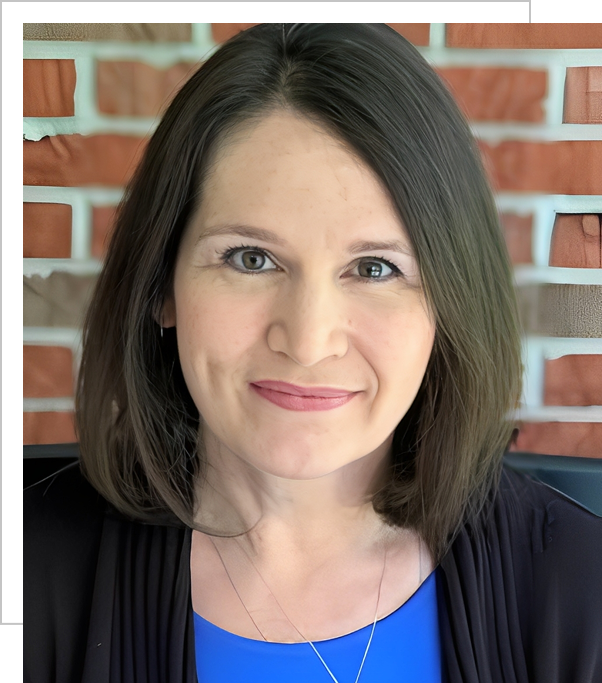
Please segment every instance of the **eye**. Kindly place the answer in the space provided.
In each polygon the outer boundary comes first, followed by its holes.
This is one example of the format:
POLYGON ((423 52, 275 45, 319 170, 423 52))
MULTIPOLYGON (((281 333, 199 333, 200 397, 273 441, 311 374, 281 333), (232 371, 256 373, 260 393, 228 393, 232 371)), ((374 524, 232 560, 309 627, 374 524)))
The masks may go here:
POLYGON ((235 247, 228 249, 221 254, 222 261, 232 266, 239 271, 248 273, 272 271, 278 268, 264 250, 254 247, 235 247), (263 267, 271 263, 272 267, 263 267))
POLYGON ((393 264, 383 259, 372 258, 362 260, 358 263, 357 268, 359 275, 362 279, 382 281, 402 276, 401 271, 393 264))

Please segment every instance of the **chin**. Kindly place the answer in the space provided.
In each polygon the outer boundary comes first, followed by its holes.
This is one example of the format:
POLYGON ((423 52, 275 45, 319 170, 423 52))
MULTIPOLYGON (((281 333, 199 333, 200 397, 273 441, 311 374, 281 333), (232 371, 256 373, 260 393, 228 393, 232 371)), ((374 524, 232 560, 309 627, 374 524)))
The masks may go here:
POLYGON ((260 459, 253 460, 251 464, 257 469, 263 473, 283 479, 304 481, 321 478, 335 471, 348 464, 348 460, 341 462, 337 462, 333 459, 327 461, 317 453, 290 453, 284 456, 280 453, 274 455, 274 459, 266 459, 264 453, 260 459))

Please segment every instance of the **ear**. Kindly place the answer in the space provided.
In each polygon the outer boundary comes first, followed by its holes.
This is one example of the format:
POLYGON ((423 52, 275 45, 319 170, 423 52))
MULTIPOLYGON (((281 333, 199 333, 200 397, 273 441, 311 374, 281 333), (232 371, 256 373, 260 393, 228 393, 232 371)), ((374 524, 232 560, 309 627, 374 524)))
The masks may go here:
POLYGON ((173 293, 167 293, 160 310, 156 318, 158 324, 163 328, 170 328, 176 326, 176 308, 173 293))

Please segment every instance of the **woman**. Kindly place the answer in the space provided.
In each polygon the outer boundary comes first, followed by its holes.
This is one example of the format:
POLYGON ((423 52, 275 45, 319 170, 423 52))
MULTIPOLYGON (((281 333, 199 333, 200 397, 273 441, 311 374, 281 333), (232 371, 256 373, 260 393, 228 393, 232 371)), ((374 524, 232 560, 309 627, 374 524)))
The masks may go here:
POLYGON ((345 681, 588 682, 602 679, 602 601, 587 588, 602 578, 599 520, 553 490, 500 467, 513 426, 505 419, 520 397, 520 343, 511 274, 493 200, 469 129, 443 85, 413 47, 385 25, 259 25, 225 44, 181 89, 155 133, 121 207, 118 224, 86 322, 77 400, 77 422, 85 482, 74 467, 30 490, 28 681, 345 681))

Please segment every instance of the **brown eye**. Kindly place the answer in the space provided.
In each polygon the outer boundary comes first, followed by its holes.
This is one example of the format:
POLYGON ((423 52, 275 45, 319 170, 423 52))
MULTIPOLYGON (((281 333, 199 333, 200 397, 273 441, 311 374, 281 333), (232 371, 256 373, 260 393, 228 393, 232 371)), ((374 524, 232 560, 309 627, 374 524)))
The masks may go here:
POLYGON ((249 274, 254 273, 263 273, 276 270, 278 269, 270 257, 260 249, 244 247, 240 247, 227 250, 221 257, 224 263, 229 265, 238 271, 249 274))
POLYGON ((242 263, 245 268, 251 270, 258 270, 262 268, 266 260, 265 256, 259 252, 247 251, 242 253, 242 263))
POLYGON ((364 261, 359 263, 358 268, 358 272, 361 277, 372 279, 383 279, 391 275, 393 271, 386 263, 379 261, 372 260, 370 261, 364 261))

